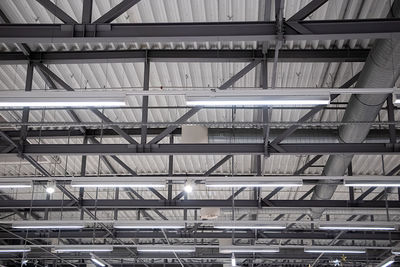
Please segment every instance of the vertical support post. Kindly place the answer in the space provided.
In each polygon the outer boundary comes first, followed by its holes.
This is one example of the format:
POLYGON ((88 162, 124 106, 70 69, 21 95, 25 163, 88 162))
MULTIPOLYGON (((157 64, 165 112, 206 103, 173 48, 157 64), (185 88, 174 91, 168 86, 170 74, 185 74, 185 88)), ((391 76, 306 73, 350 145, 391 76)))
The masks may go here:
POLYGON ((262 62, 261 69, 261 85, 263 89, 268 89, 268 63, 266 59, 266 54, 264 54, 264 58, 262 62))
POLYGON ((277 69, 278 60, 279 56, 279 51, 281 48, 283 44, 283 37, 284 39, 283 32, 283 25, 284 5, 284 1, 282 0, 275 0, 275 10, 277 33, 277 42, 276 40, 274 59, 272 74, 271 87, 274 88, 276 87, 277 69))
MULTIPOLYGON (((390 94, 387 99, 387 104, 388 120, 389 122, 393 123, 395 122, 394 113, 393 96, 394 95, 390 94)), ((396 143, 396 131, 395 124, 389 124, 389 130, 390 142, 394 144, 396 143)))
POLYGON ((92 15, 92 10, 93 0, 83 0, 83 4, 82 19, 82 24, 89 24, 91 23, 92 15))
MULTIPOLYGON (((142 101, 142 117, 141 138, 141 144, 146 144, 147 142, 147 125, 146 125, 148 121, 148 108, 149 96, 143 96, 142 101)), ((145 61, 144 70, 144 77, 143 88, 144 92, 149 90, 149 86, 150 66, 150 60, 146 57, 145 61)))
POLYGON ((400 202, 400 187, 398 187, 398 199, 400 202))
MULTIPOLYGON (((355 201, 354 200, 354 187, 350 186, 349 189, 349 197, 351 202, 355 201)), ((352 164, 351 161, 348 167, 348 176, 353 176, 352 164)))
MULTIPOLYGON (((269 115, 268 113, 269 109, 265 107, 263 107, 262 112, 262 121, 264 125, 263 126, 263 132, 264 146, 265 156, 268 156, 268 149, 269 133, 269 129, 268 125, 266 125, 269 121, 269 115)), ((264 89, 268 89, 268 75, 267 62, 265 58, 262 63, 261 70, 262 88, 264 89)))
MULTIPOLYGON (((118 186, 115 190, 115 200, 118 200, 119 198, 119 193, 120 191, 118 186)), ((114 211, 114 220, 118 220, 118 209, 117 207, 114 211)))
MULTIPOLYGON (((173 154, 169 155, 168 164, 168 175, 171 177, 173 174, 173 154)), ((172 180, 169 180, 168 183, 168 200, 172 200, 172 180)), ((171 133, 170 138, 170 144, 173 144, 174 142, 174 137, 171 133)))
MULTIPOLYGON (((33 76, 33 74, 34 66, 32 62, 29 62, 27 66, 27 72, 25 84, 25 91, 27 91, 27 92, 32 90, 33 76)), ((26 140, 27 134, 28 125, 24 125, 21 127, 20 144, 22 146, 26 140)), ((22 117, 22 121, 23 123, 27 123, 29 120, 29 108, 27 107, 26 106, 23 110, 22 117)))
MULTIPOLYGON (((81 177, 84 177, 86 174, 87 156, 85 155, 83 155, 81 159, 81 168, 80 173, 81 177)), ((81 187, 79 189, 79 200, 80 202, 83 200, 84 196, 84 189, 85 188, 81 187)), ((80 220, 83 220, 84 218, 84 211, 82 208, 80 211, 80 220)), ((85 134, 83 141, 83 144, 87 144, 88 142, 88 138, 85 134)))
MULTIPOLYGON (((261 176, 262 174, 262 156, 260 155, 258 155, 256 159, 257 176, 261 176)), ((255 190, 255 196, 254 196, 256 200, 260 201, 261 200, 260 195, 261 197, 261 191, 260 187, 256 187, 255 190)))

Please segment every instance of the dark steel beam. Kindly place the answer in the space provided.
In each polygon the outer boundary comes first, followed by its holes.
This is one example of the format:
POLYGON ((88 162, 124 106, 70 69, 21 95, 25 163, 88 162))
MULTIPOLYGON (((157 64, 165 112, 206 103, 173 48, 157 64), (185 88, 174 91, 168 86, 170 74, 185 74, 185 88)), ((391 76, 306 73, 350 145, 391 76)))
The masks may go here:
POLYGON ((255 60, 253 61, 247 65, 241 70, 230 78, 222 85, 217 89, 223 90, 227 89, 249 72, 257 66, 261 61, 262 60, 255 60))
MULTIPOLYGON (((83 132, 77 129, 46 129, 44 128, 40 130, 28 129, 27 137, 53 138, 83 137, 85 133, 88 137, 96 137, 119 138, 118 133, 111 129, 87 129, 83 132)), ((295 138, 299 137, 302 138, 311 136, 314 138, 325 138, 332 139, 337 137, 337 130, 333 129, 299 129, 291 136, 295 138)), ((238 128, 234 127, 234 132, 236 136, 245 136, 260 137, 260 142, 263 135, 263 130, 254 128, 238 128)), ((371 141, 378 139, 384 139, 389 140, 390 136, 387 129, 371 129, 367 137, 371 141)), ((220 135, 228 135, 232 133, 232 128, 208 128, 209 136, 220 135)), ((269 130, 269 140, 283 133, 288 128, 273 128, 269 130)), ((141 128, 125 128, 123 129, 129 136, 141 136, 141 128)), ((164 131, 167 128, 147 128, 148 135, 157 135, 164 131)), ((18 138, 20 135, 20 131, 14 130, 4 130, 3 132, 12 138, 18 138)), ((182 132, 181 128, 177 128, 170 134, 175 135, 181 135, 182 132)), ((395 135, 400 136, 400 129, 396 129, 395 135)))
POLYGON ((151 145, 157 144, 160 141, 180 126, 178 125, 181 124, 185 122, 199 111, 201 110, 201 107, 195 107, 193 108, 192 108, 175 121, 175 125, 168 126, 164 131, 152 139, 148 144, 151 145))
MULTIPOLYGON (((0 41, 7 43, 68 43, 105 42, 184 42, 223 41, 275 41, 277 37, 275 22, 256 21, 258 22, 233 22, 185 23, 121 24, 8 24, 0 24, 0 41)), ((354 39, 371 39, 398 38, 400 31, 400 19, 379 19, 341 20, 326 20, 322 21, 312 20, 298 22, 301 26, 309 30, 309 34, 301 34, 289 27, 285 28, 284 39, 289 40, 331 40, 354 39)))
POLYGON ((92 14, 93 0, 83 0, 82 18, 82 24, 87 24, 91 23, 92 18, 92 14))
MULTIPOLYGON (((141 144, 146 144, 147 142, 147 130, 148 114, 149 96, 143 96, 142 99, 142 122, 143 124, 141 128, 141 144)), ((149 59, 146 59, 144 63, 144 73, 143 84, 143 88, 144 92, 149 90, 150 70, 150 63, 149 59)))
MULTIPOLYGON (((139 143, 135 140, 128 134, 122 129, 118 126, 114 125, 111 125, 111 128, 123 138, 127 141, 132 144, 137 144, 139 143)), ((89 109, 98 117, 103 121, 106 122, 111 123, 112 121, 103 113, 99 110, 94 108, 89 109)))
MULTIPOLYGON (((264 55, 262 50, 214 50, 127 50, 105 51, 70 51, 48 52, 31 52, 30 57, 31 61, 46 64, 78 64, 138 62, 144 62, 146 57, 153 62, 249 62, 256 59, 264 59, 270 62, 273 61, 274 50, 270 50, 264 55)), ((281 50, 279 54, 280 62, 364 62, 369 53, 369 49, 332 49, 300 50, 296 49, 290 50, 281 50)), ((27 64, 27 59, 24 54, 16 52, 0 52, 0 64, 27 64)))
POLYGON ((79 23, 72 18, 55 4, 49 0, 35 0, 44 7, 51 13, 63 22, 66 23, 71 24, 75 24, 79 23))
POLYGON ((306 170, 310 167, 322 157, 322 155, 317 155, 315 156, 310 160, 302 167, 296 171, 295 171, 294 175, 299 175, 303 174, 305 170, 306 170))
POLYGON ((10 22, 10 21, 4 12, 0 9, 0 23, 9 24, 10 22))
POLYGON ((124 0, 110 10, 95 21, 94 23, 100 24, 103 23, 110 23, 121 15, 129 9, 140 1, 141 0, 124 0))
MULTIPOLYGON (((391 122, 395 122, 394 106, 393 101, 393 95, 391 94, 389 94, 386 102, 387 104, 388 121, 391 122)), ((391 143, 395 143, 397 142, 396 131, 396 125, 392 124, 391 124, 387 127, 389 127, 390 141, 391 143)))
MULTIPOLYGON (((31 91, 32 89, 33 78, 34 66, 30 61, 27 66, 27 71, 25 83, 25 91, 31 91)), ((26 140, 26 136, 28 127, 27 125, 22 125, 20 131, 21 129, 20 138, 20 145, 24 145, 24 144, 26 140)), ((28 122, 29 120, 29 107, 24 107, 23 109, 21 121, 24 122, 28 122)))
MULTIPOLYGON (((56 209, 76 209, 78 204, 83 208, 88 209, 106 210, 118 208, 126 210, 143 209, 180 209, 184 208, 191 209, 198 209, 204 207, 215 207, 228 208, 232 206, 232 200, 207 200, 203 199, 199 200, 178 200, 174 201, 146 199, 142 200, 120 199, 116 200, 112 199, 85 199, 80 202, 70 194, 72 200, 10 200, 0 202, 0 209, 28 209, 32 207, 33 210, 49 208, 56 209)), ((344 208, 367 208, 386 209, 386 203, 388 208, 400 208, 400 202, 396 201, 357 201, 351 202, 347 200, 269 200, 274 207, 287 208, 344 208)), ((271 207, 267 204, 262 202, 260 203, 256 200, 235 200, 235 208, 244 208, 271 207)))
MULTIPOLYGON (((283 231, 262 231, 258 230, 256 235, 248 231, 239 231, 235 232, 235 238, 244 239, 251 239, 255 238, 260 239, 282 239, 331 240, 337 235, 337 231, 321 231, 316 229, 312 230, 301 230, 290 229, 283 231)), ((26 231, 14 230, 9 233, 4 231, 0 232, 0 239, 14 239, 21 237, 31 239, 73 238, 93 238, 93 229, 86 228, 81 231, 65 231, 67 230, 55 231, 31 230, 27 233, 26 231)), ((212 230, 202 227, 198 227, 198 231, 194 232, 192 231, 183 233, 179 231, 168 231, 168 237, 172 239, 182 239, 197 238, 199 239, 208 238, 212 239, 217 238, 231 238, 233 234, 229 231, 209 231, 212 230)), ((394 240, 400 240, 400 233, 396 232, 389 233, 387 232, 380 232, 365 231, 361 232, 347 232, 339 237, 339 240, 382 240, 386 241, 390 239, 394 240)), ((163 239, 165 235, 160 231, 150 231, 122 230, 114 229, 115 238, 138 238, 149 239, 158 238, 163 239)), ((96 238, 110 238, 108 231, 100 229, 96 229, 96 238)))
POLYGON ((287 24, 292 28, 298 32, 304 34, 308 34, 312 33, 310 30, 300 24, 299 21, 303 20, 309 16, 316 10, 319 8, 329 0, 312 0, 312 1, 287 20, 287 24))
MULTIPOLYGON (((91 144, 26 144, 24 147, 24 154, 33 156, 40 155, 118 155, 147 155, 178 154, 184 155, 197 154, 221 155, 234 154, 243 154, 264 155, 264 144, 254 143, 217 144, 159 144, 149 145, 117 144, 99 144, 95 145, 91 144)), ((278 150, 273 147, 269 147, 269 154, 306 155, 321 155, 344 154, 363 154, 386 155, 395 155, 400 154, 400 144, 382 143, 364 143, 360 144, 356 143, 349 144, 331 143, 284 143, 279 145, 281 150, 278 150)), ((0 152, 0 154, 16 155, 19 152, 14 148, 10 153, 0 152)), ((0 151, 9 147, 8 146, 0 146, 0 151)))
MULTIPOLYGON (((62 130, 47 130, 43 129, 42 131, 38 130, 28 129, 27 137, 55 138, 74 137, 82 137, 85 135, 79 130, 70 129, 62 130)), ((101 137, 99 136, 108 137, 115 137, 120 136, 114 130, 110 129, 86 129, 86 135, 93 137, 101 137)), ((127 134, 139 136, 141 133, 141 128, 124 128, 124 130, 127 134)), ((9 130, 2 131, 12 138, 18 138, 21 131, 9 130)), ((166 128, 148 128, 148 134, 152 135, 156 135, 161 133, 166 128)), ((181 127, 172 132, 172 134, 181 135, 181 127)), ((383 134, 388 131, 381 131, 383 134)))
POLYGON ((303 20, 306 18, 323 5, 329 0, 313 0, 305 6, 300 10, 293 15, 293 16, 288 19, 290 21, 294 21, 303 20))

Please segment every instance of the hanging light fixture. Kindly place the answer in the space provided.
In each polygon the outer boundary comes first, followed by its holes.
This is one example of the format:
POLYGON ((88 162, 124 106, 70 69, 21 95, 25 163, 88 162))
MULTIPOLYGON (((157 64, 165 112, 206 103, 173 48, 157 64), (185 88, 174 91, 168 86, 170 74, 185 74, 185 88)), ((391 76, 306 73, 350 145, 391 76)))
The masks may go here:
POLYGON ((46 187, 46 193, 51 194, 53 194, 55 191, 56 186, 56 182, 54 181, 49 181, 46 187))
POLYGON ((125 106, 126 104, 125 99, 127 94, 115 92, 76 92, 78 91, 70 92, 42 91, 34 91, 28 92, 20 90, 16 91, 0 91, 0 108, 3 107, 112 107, 125 106))

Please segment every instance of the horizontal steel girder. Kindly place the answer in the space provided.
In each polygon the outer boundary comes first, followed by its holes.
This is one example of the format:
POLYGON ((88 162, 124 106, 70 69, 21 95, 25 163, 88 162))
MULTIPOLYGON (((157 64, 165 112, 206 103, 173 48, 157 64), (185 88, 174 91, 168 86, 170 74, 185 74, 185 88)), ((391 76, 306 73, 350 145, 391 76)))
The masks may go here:
MULTIPOLYGON (((9 43, 71 43, 102 42, 106 43, 119 42, 200 42, 209 41, 213 42, 224 41, 274 41, 279 37, 276 33, 276 23, 272 21, 266 22, 238 22, 216 23, 176 23, 132 24, 0 24, 0 42, 9 43)), ((400 28, 400 19, 363 19, 361 20, 326 20, 322 21, 312 20, 297 22, 311 33, 302 34, 285 25, 284 40, 331 40, 354 39, 399 38, 400 28)))
MULTIPOLYGON (((32 156, 41 155, 137 155, 152 154, 156 155, 183 154, 220 154, 224 155, 231 154, 240 154, 263 155, 268 154, 309 155, 355 154, 374 154, 378 155, 385 154, 390 154, 394 155, 400 153, 400 144, 382 143, 343 144, 341 143, 291 143, 279 144, 279 150, 269 144, 267 152, 263 144, 256 143, 224 144, 149 144, 145 145, 123 144, 56 144, 52 145, 48 144, 25 144, 23 154, 32 156)), ((18 152, 15 148, 13 151, 0 153, 4 155, 18 155, 18 152)), ((6 150, 7 146, 0 146, 0 151, 6 150)))
MULTIPOLYGON (((153 62, 248 62, 255 59, 264 59, 264 55, 267 61, 273 61, 274 50, 270 50, 264 54, 263 51, 259 50, 129 50, 107 51, 79 51, 57 52, 31 52, 29 59, 34 62, 40 62, 44 64, 72 64, 105 63, 144 62, 146 56, 153 62)), ((343 49, 339 50, 332 49, 324 50, 285 50, 281 49, 279 53, 279 62, 364 62, 369 53, 368 49, 347 50, 343 49)), ((29 61, 23 53, 15 52, 0 52, 0 64, 25 64, 29 61)))
MULTIPOLYGON (((149 209, 153 208, 158 209, 180 209, 184 208, 193 209, 198 209, 204 207, 209 207, 232 208, 232 200, 186 200, 172 201, 154 200, 150 199, 144 200, 119 199, 119 200, 104 199, 92 200, 87 199, 80 201, 80 207, 89 209, 106 210, 115 209, 115 208, 128 210, 137 209, 149 209)), ((359 201, 337 200, 269 200, 268 203, 264 202, 259 203, 257 200, 235 200, 235 208, 256 208, 260 207, 271 208, 334 208, 370 208, 385 209, 385 201, 359 201)), ((0 202, 0 209, 29 209, 30 207, 34 210, 49 208, 56 209, 62 208, 65 210, 78 208, 77 203, 71 200, 6 200, 0 202)), ((400 208, 400 201, 388 201, 388 208, 400 208)))
MULTIPOLYGON (((213 138, 221 140, 225 138, 229 138, 234 135, 236 138, 244 137, 248 139, 251 138, 259 138, 262 142, 262 129, 250 128, 235 128, 234 130, 231 128, 208 128, 208 135, 213 138)), ((27 133, 27 137, 54 138, 82 137, 84 134, 81 130, 73 130, 69 129, 63 130, 45 130, 47 129, 37 130, 29 129, 27 133)), ((299 129, 289 136, 293 138, 312 138, 316 139, 320 138, 327 139, 335 139, 339 140, 337 129, 299 129)), ((99 137, 101 136, 111 138, 109 137, 121 138, 113 129, 86 129, 85 134, 87 136, 99 137)), ((368 134, 367 138, 371 141, 378 139, 384 139, 389 140, 389 131, 385 129, 371 129, 368 134)), ((287 128, 273 128, 269 130, 269 138, 273 139, 277 136, 285 132, 287 128)), ((130 135, 140 136, 141 132, 141 128, 123 128, 124 132, 130 135)), ((152 135, 157 135, 163 132, 167 128, 147 128, 147 134, 152 135)), ((15 130, 2 132, 11 138, 19 138, 22 132, 15 130)), ((181 135, 183 129, 179 128, 174 130, 171 134, 176 135, 181 135)), ((400 128, 396 132, 396 136, 400 136, 400 128)))
MULTIPOLYGON (((315 240, 319 239, 324 240, 332 240, 337 236, 337 232, 333 231, 305 230, 297 230, 271 231, 262 231, 258 230, 256 236, 253 231, 235 231, 235 238, 242 239, 308 239, 315 240)), ((31 230, 28 232, 22 231, 0 232, 0 239, 17 239, 21 238, 38 239, 63 238, 93 238, 93 229, 85 229, 81 231, 55 231, 31 230)), ((337 240, 396 240, 400 240, 400 232, 394 232, 389 233, 385 232, 378 232, 364 231, 362 232, 346 232, 339 236, 337 240)), ((212 232, 206 232, 203 228, 199 227, 196 232, 188 231, 166 231, 169 238, 175 239, 188 238, 208 239, 221 238, 232 238, 232 233, 228 231, 212 232)), ((115 238, 131 238, 154 239, 152 238, 164 239, 165 237, 163 233, 159 231, 121 230, 115 229, 113 232, 115 238)), ((96 229, 96 238, 112 238, 108 231, 96 229)))

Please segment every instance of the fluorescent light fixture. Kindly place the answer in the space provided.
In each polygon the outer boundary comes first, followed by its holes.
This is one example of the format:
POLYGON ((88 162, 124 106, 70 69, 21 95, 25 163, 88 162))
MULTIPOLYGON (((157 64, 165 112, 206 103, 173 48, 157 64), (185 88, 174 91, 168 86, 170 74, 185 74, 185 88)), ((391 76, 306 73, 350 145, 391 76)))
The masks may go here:
POLYGON ((352 254, 361 254, 366 253, 366 249, 356 248, 348 247, 350 248, 344 247, 331 247, 325 246, 327 247, 306 247, 304 248, 304 252, 309 253, 317 253, 336 254, 343 254, 347 253, 352 254))
POLYGON ((395 261, 392 257, 390 258, 385 260, 376 266, 379 267, 385 267, 389 266, 395 262, 395 261))
POLYGON ((330 98, 329 94, 323 95, 257 95, 230 95, 226 91, 225 95, 211 93, 207 96, 192 95, 186 94, 186 104, 190 106, 259 106, 294 106, 303 105, 307 106, 318 105, 326 105, 330 103, 330 98))
POLYGON ((271 181, 270 179, 256 178, 241 178, 237 179, 233 177, 229 178, 225 178, 206 179, 206 187, 226 188, 235 187, 296 187, 304 185, 302 179, 286 179, 271 181))
POLYGON ((117 92, 97 92, 93 91, 89 92, 66 92, 44 91, 33 91, 29 92, 21 91, 2 91, 0 94, 0 107, 104 107, 125 106, 126 104, 125 100, 126 94, 122 94, 117 92))
POLYGON ((59 221, 58 222, 52 221, 23 221, 19 222, 15 222, 12 224, 12 228, 17 229, 67 229, 65 230, 72 229, 81 229, 85 227, 86 226, 82 223, 77 222, 59 221))
POLYGON ((31 188, 32 186, 30 182, 23 182, 25 183, 19 182, 10 182, 4 183, 6 182, 0 182, 0 189, 8 189, 25 188, 31 188))
POLYGON ((163 252, 182 253, 186 253, 195 252, 195 247, 187 246, 138 246, 137 249, 138 252, 163 252))
POLYGON ((99 266, 103 267, 107 266, 107 263, 95 255, 96 254, 90 253, 91 257, 91 261, 95 264, 99 266))
POLYGON ((236 267, 237 266, 235 257, 233 253, 232 254, 231 261, 231 265, 232 267, 236 267))
POLYGON ((286 225, 280 224, 274 224, 256 223, 249 221, 247 222, 225 222, 217 223, 219 222, 214 223, 214 228, 221 229, 251 229, 270 230, 279 230, 286 229, 286 225))
POLYGON ((400 248, 393 248, 391 252, 392 252, 392 254, 396 255, 400 255, 400 248))
POLYGON ((15 246, 0 246, 0 253, 17 253, 30 252, 31 250, 31 248, 30 247, 22 246, 17 246, 13 245, 15 246))
POLYGON ((400 103, 400 94, 394 94, 393 101, 394 104, 399 105, 400 103))
POLYGON ((344 182, 344 186, 361 187, 400 187, 400 180, 345 180, 344 182))
POLYGON ((70 245, 67 245, 63 246, 56 246, 53 251, 57 253, 61 253, 78 252, 110 252, 114 249, 113 248, 112 246, 104 245, 92 245, 82 246, 70 245))
POLYGON ((138 180, 133 177, 128 178, 108 177, 97 177, 93 178, 89 178, 77 180, 71 180, 71 187, 95 187, 104 188, 127 187, 134 187, 143 188, 152 187, 163 188, 166 184, 166 180, 152 180, 151 178, 138 180))
POLYGON ((336 230, 355 231, 392 231, 396 230, 396 226, 389 226, 369 225, 348 225, 328 224, 320 224, 318 229, 325 230, 336 230))
POLYGON ((183 221, 181 222, 168 221, 164 222, 159 222, 159 223, 151 221, 136 221, 138 222, 132 221, 128 221, 124 222, 115 222, 114 224, 114 228, 119 229, 180 229, 185 228, 185 225, 183 221))
POLYGON ((220 246, 219 248, 219 252, 223 254, 240 253, 277 253, 280 251, 278 247, 272 247, 256 245, 257 246, 220 246))
POLYGON ((92 257, 91 260, 92 262, 99 266, 103 267, 107 266, 99 260, 95 258, 92 257))

